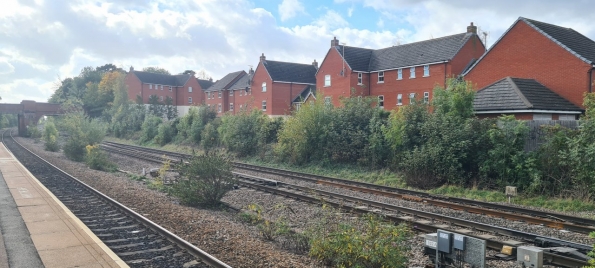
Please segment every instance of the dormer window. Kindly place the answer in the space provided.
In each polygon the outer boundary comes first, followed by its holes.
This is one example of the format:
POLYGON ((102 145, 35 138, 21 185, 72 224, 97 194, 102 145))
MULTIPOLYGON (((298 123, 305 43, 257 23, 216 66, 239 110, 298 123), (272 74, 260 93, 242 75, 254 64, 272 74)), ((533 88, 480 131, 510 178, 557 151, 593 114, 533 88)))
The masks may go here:
POLYGON ((382 71, 383 72, 379 72, 378 75, 378 83, 384 83, 384 72, 382 71))

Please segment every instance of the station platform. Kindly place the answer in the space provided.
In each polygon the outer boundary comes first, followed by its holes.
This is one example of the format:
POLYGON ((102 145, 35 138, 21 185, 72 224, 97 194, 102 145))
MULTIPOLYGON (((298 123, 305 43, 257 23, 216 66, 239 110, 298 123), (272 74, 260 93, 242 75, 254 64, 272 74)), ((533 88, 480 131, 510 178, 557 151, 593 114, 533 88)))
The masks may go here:
POLYGON ((0 143, 0 268, 21 267, 128 267, 125 263, 94 235, 83 222, 82 222, 47 189, 0 143))

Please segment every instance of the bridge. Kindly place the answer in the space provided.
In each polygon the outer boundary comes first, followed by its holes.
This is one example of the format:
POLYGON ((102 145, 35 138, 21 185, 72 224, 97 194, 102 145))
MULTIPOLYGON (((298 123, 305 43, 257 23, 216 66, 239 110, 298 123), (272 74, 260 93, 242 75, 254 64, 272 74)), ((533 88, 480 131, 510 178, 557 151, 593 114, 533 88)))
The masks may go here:
POLYGON ((63 114, 59 104, 43 103, 39 103, 34 101, 28 100, 24 100, 19 104, 0 104, 0 114, 18 114, 18 131, 20 136, 26 135, 27 126, 31 123, 37 123, 42 116, 51 116, 56 115, 63 114))

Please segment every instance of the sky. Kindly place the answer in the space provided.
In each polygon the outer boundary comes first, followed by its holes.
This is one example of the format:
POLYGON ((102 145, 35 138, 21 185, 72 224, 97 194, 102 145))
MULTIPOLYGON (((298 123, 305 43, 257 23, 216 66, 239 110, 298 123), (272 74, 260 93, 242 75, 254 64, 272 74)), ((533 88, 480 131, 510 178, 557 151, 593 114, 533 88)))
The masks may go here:
POLYGON ((256 67, 261 52, 270 60, 304 63, 322 62, 330 46, 330 40, 335 37, 347 45, 377 49, 465 32, 471 21, 487 34, 487 45, 491 46, 516 20, 519 16, 571 28, 595 40, 595 15, 593 3, 587 0, 551 0, 531 1, 506 0, 494 1, 460 0, 262 0, 1 0, 0 17, 0 95, 2 103, 19 103, 23 100, 47 101, 61 80, 78 75, 83 67, 90 66, 94 67, 112 63, 126 70, 132 66, 137 70, 150 66, 164 68, 175 74, 188 70, 203 71, 216 80, 231 72, 256 67))

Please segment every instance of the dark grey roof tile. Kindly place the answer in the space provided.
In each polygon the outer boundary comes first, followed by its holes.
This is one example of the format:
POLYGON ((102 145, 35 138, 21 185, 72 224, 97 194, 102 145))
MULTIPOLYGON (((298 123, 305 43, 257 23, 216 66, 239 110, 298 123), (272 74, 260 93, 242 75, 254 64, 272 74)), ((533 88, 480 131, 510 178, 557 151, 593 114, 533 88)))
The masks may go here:
POLYGON ((217 81, 207 89, 204 91, 212 91, 225 90, 229 88, 239 77, 246 74, 244 70, 235 72, 228 74, 221 79, 217 81))
POLYGON ((192 76, 188 74, 182 75, 170 75, 154 73, 141 71, 132 71, 139 79, 142 83, 153 84, 165 85, 170 86, 183 86, 188 79, 192 76))
POLYGON ((199 84, 201 87, 203 91, 204 91, 210 87, 214 84, 214 82, 210 80, 198 79, 197 79, 199 84))
POLYGON ((303 64, 277 61, 265 60, 263 64, 267 70, 273 81, 284 82, 302 83, 311 84, 315 84, 316 80, 315 76, 317 69, 314 65, 310 64, 303 64))

